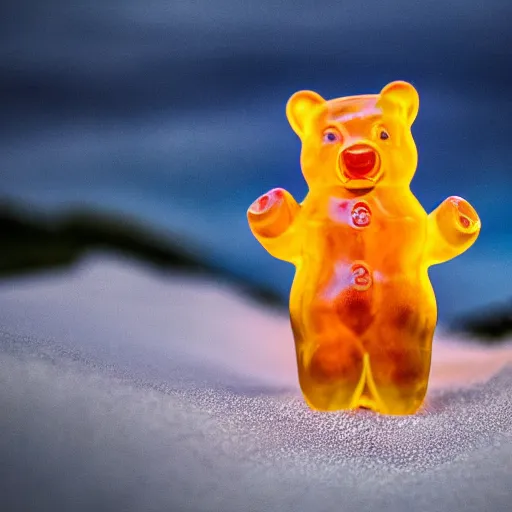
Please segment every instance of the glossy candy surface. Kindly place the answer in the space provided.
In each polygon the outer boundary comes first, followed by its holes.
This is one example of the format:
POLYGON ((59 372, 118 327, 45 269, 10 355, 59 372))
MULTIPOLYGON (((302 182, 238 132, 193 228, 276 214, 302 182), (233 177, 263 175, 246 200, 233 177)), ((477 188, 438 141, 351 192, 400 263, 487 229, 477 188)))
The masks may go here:
POLYGON ((410 190, 410 183, 417 168, 417 150, 410 130, 419 109, 419 95, 411 84, 394 81, 377 94, 325 100, 313 91, 299 91, 291 97, 286 110, 290 125, 302 141, 301 168, 310 190, 301 205, 284 189, 273 189, 256 200, 248 209, 248 221, 254 236, 271 255, 295 265, 296 271, 290 295, 290 316, 295 341, 299 379, 305 399, 312 409, 328 411, 364 407, 386 414, 412 414, 423 404, 428 384, 433 336, 437 318, 435 297, 428 275, 428 267, 455 258, 472 245, 480 232, 480 220, 474 208, 461 197, 450 196, 428 215, 410 190))

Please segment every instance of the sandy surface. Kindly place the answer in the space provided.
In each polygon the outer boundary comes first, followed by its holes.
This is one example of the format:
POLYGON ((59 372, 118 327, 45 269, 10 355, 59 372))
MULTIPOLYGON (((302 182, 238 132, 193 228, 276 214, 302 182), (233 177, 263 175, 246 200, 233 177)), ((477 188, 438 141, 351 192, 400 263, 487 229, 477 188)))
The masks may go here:
POLYGON ((425 410, 417 416, 400 418, 378 416, 368 412, 323 414, 310 411, 303 403, 297 387, 293 347, 287 319, 244 302, 228 288, 183 277, 158 275, 130 262, 91 258, 73 272, 5 281, 0 286, 0 442, 0 510, 240 511, 297 510, 509 511, 512 498, 512 350, 509 343, 492 349, 439 336, 435 344, 431 389, 425 410))

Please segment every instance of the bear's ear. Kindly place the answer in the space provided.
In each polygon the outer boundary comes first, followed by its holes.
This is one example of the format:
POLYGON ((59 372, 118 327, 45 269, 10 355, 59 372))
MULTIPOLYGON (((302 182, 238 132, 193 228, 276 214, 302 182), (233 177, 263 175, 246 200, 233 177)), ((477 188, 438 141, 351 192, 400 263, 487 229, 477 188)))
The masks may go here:
POLYGON ((381 92, 379 102, 384 109, 388 104, 393 108, 398 108, 400 112, 406 119, 410 127, 412 125, 417 115, 419 107, 419 96, 415 88, 409 83, 402 81, 394 81, 384 87, 381 92))
POLYGON ((320 95, 313 91, 305 90, 294 93, 288 101, 286 107, 286 114, 289 122, 292 128, 300 138, 302 137, 305 121, 310 114, 313 108, 321 104, 325 103, 325 101, 320 95))

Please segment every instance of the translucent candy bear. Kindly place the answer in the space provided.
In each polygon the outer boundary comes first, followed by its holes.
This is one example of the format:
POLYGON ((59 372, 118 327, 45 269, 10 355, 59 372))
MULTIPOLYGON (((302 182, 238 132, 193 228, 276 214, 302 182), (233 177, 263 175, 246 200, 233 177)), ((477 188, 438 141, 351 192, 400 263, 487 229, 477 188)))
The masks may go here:
POLYGON ((300 386, 310 408, 326 411, 365 408, 387 414, 412 414, 422 406, 428 384, 433 336, 437 318, 436 300, 428 275, 428 268, 456 257, 470 247, 478 236, 481 224, 475 209, 461 197, 450 196, 428 216, 409 188, 417 166, 417 150, 410 130, 419 108, 418 93, 410 83, 397 81, 387 85, 380 93, 326 100, 313 91, 299 91, 291 97, 286 108, 288 120, 302 142, 301 167, 310 190, 301 205, 284 189, 273 189, 256 200, 248 209, 248 221, 254 236, 271 255, 294 264, 296 271, 290 297, 290 315, 295 342, 300 386))

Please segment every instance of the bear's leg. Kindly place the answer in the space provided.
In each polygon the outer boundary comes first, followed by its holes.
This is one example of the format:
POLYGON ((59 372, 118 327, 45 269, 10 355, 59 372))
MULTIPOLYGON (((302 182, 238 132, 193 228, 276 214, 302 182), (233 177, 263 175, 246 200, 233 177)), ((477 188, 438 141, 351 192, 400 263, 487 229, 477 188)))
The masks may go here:
POLYGON ((369 358, 370 375, 368 379, 372 390, 380 405, 379 413, 400 415, 413 414, 419 409, 423 402, 426 393, 430 369, 432 339, 435 325, 435 316, 423 314, 411 304, 394 302, 379 319, 366 334, 365 346, 368 350, 369 358))
POLYGON ((302 347, 298 346, 298 356, 299 378, 304 397, 311 408, 324 411, 330 411, 356 408, 359 404, 359 398, 364 386, 363 368, 364 364, 364 352, 358 339, 350 329, 338 323, 338 325, 331 324, 329 331, 321 334, 312 339, 306 339, 302 347))
POLYGON ((373 394, 378 397, 379 412, 392 415, 407 415, 416 413, 423 403, 427 389, 430 360, 430 353, 423 354, 419 351, 399 349, 395 351, 391 349, 370 356, 370 365, 373 382, 373 394))

